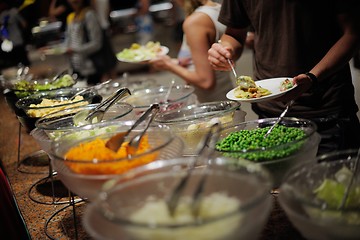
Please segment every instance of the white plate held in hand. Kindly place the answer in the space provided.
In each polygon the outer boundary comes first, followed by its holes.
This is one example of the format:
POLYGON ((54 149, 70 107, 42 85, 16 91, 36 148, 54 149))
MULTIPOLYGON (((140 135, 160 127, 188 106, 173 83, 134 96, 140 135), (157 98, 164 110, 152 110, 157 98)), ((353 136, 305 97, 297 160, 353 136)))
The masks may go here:
POLYGON ((296 87, 296 85, 295 85, 291 88, 284 91, 280 91, 281 83, 286 79, 290 79, 288 80, 292 81, 292 78, 288 77, 280 77, 278 78, 273 78, 261 80, 256 81, 256 85, 260 87, 264 88, 270 91, 272 93, 269 95, 264 96, 257 98, 248 98, 250 99, 244 98, 240 98, 236 97, 234 92, 236 88, 233 89, 226 94, 226 97, 231 100, 239 101, 244 102, 251 102, 249 103, 265 101, 279 97, 289 91, 296 87))

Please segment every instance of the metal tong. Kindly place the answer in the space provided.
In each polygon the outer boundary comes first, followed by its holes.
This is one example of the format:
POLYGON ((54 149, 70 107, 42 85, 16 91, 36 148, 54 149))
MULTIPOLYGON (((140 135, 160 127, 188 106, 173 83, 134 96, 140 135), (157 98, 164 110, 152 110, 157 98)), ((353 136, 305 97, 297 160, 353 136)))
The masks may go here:
POLYGON ((205 184, 207 176, 207 170, 209 166, 211 161, 210 156, 213 152, 217 141, 219 137, 221 128, 221 124, 219 122, 212 125, 209 131, 206 135, 202 140, 198 146, 198 151, 197 157, 192 158, 191 164, 188 168, 186 174, 180 181, 171 194, 169 199, 167 203, 170 215, 173 217, 180 198, 195 167, 199 159, 203 160, 207 163, 203 169, 202 175, 193 195, 193 199, 191 208, 193 216, 196 218, 198 217, 205 184), (210 147, 208 152, 204 151, 206 146, 210 147))
POLYGON ((145 133, 149 126, 151 122, 154 118, 156 114, 160 109, 160 104, 156 103, 150 106, 135 122, 127 132, 123 133, 119 133, 109 139, 106 143, 106 147, 114 151, 115 153, 118 150, 125 140, 134 129, 142 122, 148 118, 150 114, 152 114, 145 128, 140 134, 135 136, 133 141, 133 139, 129 140, 129 145, 128 152, 130 149, 130 153, 137 149, 139 143, 142 137, 145 133))
POLYGON ((106 111, 114 104, 119 100, 125 97, 126 96, 131 95, 131 93, 129 89, 124 87, 117 90, 109 97, 106 99, 95 108, 92 110, 91 111, 85 119, 85 121, 88 121, 94 118, 94 117, 98 117, 99 120, 103 120, 102 119, 106 111), (103 109, 101 108, 106 107, 103 109))
POLYGON ((345 206, 346 202, 347 199, 350 192, 350 190, 354 181, 355 177, 359 174, 359 163, 360 153, 360 149, 359 147, 355 161, 353 173, 351 176, 350 180, 345 190, 344 195, 342 199, 341 203, 339 207, 340 210, 343 210, 345 206))

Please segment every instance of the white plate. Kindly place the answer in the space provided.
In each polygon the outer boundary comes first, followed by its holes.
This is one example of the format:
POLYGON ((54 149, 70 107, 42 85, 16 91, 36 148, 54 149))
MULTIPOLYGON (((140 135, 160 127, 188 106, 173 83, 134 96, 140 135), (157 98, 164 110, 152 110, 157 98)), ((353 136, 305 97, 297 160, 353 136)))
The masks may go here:
POLYGON ((272 94, 261 97, 257 98, 252 98, 248 99, 235 97, 234 92, 236 88, 233 89, 226 94, 226 97, 231 100, 234 100, 244 102, 250 102, 250 103, 254 102, 258 102, 268 100, 279 97, 292 89, 296 87, 296 85, 291 88, 284 91, 280 91, 280 86, 282 82, 286 79, 290 79, 292 82, 292 78, 288 77, 281 77, 277 78, 273 78, 256 81, 256 85, 269 90, 272 94))
MULTIPOLYGON (((140 61, 125 59, 126 58, 117 57, 118 60, 123 62, 130 63, 146 63, 153 59, 152 58, 144 59, 140 60, 140 61)), ((160 46, 161 51, 156 55, 164 55, 168 54, 169 50, 169 48, 165 46, 160 46)))

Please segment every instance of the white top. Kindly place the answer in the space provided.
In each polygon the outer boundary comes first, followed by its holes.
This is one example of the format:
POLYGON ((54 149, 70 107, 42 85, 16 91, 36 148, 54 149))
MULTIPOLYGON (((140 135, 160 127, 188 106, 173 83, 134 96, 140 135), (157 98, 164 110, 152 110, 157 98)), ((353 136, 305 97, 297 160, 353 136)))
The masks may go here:
MULTIPOLYGON (((214 101, 227 100, 226 94, 232 89, 234 88, 232 80, 231 80, 229 72, 223 71, 215 71, 216 85, 214 89, 209 90, 205 90, 195 86, 195 94, 197 95, 199 102, 209 102, 214 101)), ((216 31, 216 35, 215 42, 217 42, 225 31, 226 26, 217 21, 221 6, 222 5, 218 4, 215 6, 201 6, 196 9, 195 12, 201 12, 206 14, 210 17, 213 22, 215 26, 216 31)), ((184 35, 182 45, 178 54, 178 59, 185 58, 191 58, 191 54, 190 49, 188 45, 184 35)), ((195 67, 191 62, 188 67, 189 70, 194 70, 195 67)))

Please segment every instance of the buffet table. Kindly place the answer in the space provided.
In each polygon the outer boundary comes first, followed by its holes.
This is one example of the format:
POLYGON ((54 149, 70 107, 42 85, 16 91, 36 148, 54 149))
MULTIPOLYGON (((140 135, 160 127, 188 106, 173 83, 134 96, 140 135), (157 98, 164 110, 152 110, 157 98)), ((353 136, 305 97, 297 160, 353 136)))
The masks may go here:
MULTIPOLYGON (((88 239, 90 238, 81 226, 81 216, 87 202, 72 196, 62 185, 60 181, 56 181, 56 175, 53 182, 55 193, 51 192, 51 184, 45 180, 49 178, 49 169, 48 164, 30 164, 35 160, 47 161, 43 154, 39 153, 40 146, 35 141, 20 125, 16 116, 7 105, 3 94, 0 95, 0 107, 1 111, 0 120, 0 158, 8 175, 12 188, 13 192, 25 221, 29 232, 33 239, 88 239), (31 158, 28 157, 34 153, 38 153, 31 158)), ((303 239, 296 229, 295 230, 276 201, 276 195, 274 195, 274 206, 267 224, 262 232, 261 239, 303 239)))

